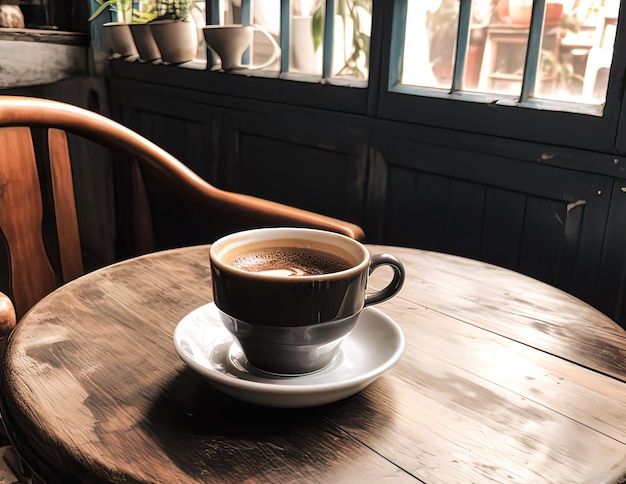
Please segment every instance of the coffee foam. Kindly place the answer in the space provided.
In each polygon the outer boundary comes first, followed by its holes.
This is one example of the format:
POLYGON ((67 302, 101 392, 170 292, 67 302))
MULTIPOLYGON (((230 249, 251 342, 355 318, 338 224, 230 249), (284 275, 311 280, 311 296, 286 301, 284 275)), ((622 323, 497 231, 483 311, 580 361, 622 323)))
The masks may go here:
POLYGON ((234 258, 231 263, 232 267, 249 272, 280 276, 297 276, 318 275, 338 272, 350 268, 350 263, 338 256, 325 252, 310 248, 282 247, 274 247, 261 249, 252 249, 234 258))

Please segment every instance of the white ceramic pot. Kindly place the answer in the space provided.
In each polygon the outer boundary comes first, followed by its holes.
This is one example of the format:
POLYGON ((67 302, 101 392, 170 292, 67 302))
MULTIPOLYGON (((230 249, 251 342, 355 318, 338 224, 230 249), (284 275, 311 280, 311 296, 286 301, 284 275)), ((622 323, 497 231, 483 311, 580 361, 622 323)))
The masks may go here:
POLYGON ((129 25, 121 22, 110 22, 103 24, 106 42, 112 51, 114 56, 121 57, 129 57, 138 56, 138 54, 132 34, 129 25))
POLYGON ((207 45, 220 57, 223 70, 227 71, 235 69, 244 69, 251 70, 262 69, 270 65, 278 59, 281 53, 280 48, 272 36, 264 27, 255 24, 251 25, 231 24, 227 25, 208 25, 203 28, 204 35, 207 45), (259 65, 242 64, 242 58, 244 53, 252 44, 255 29, 260 32, 269 40, 272 50, 272 55, 267 61, 259 65))
POLYGON ((157 46, 160 51, 162 62, 172 64, 178 64, 190 61, 194 59, 197 53, 198 39, 195 23, 193 20, 178 21, 170 20, 157 20, 149 23, 150 28, 157 46))
POLYGON ((144 62, 148 62, 157 60, 161 58, 160 52, 153 35, 150 26, 147 24, 131 24, 130 29, 136 45, 140 60, 144 62))
POLYGON ((313 41, 312 16, 300 17, 294 16, 291 20, 292 49, 291 50, 290 64, 291 70, 313 74, 321 74, 321 62, 319 67, 313 41))

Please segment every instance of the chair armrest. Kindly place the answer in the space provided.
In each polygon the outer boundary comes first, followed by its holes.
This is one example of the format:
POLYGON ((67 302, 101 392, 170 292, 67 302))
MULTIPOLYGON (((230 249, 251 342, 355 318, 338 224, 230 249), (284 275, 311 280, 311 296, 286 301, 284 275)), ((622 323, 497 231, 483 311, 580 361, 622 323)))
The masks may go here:
POLYGON ((9 126, 26 126, 55 127, 89 139, 138 161, 140 165, 181 196, 217 215, 241 224, 264 225, 268 224, 281 225, 310 226, 339 232, 358 240, 365 240, 365 233, 361 227, 353 223, 252 196, 219 189, 206 181, 169 153, 137 133, 106 117, 82 108, 50 100, 13 96, 0 96, 1 105, 0 114, 0 125, 9 126))
POLYGON ((8 335, 13 329, 16 325, 16 315, 12 301, 4 293, 0 292, 0 337, 8 335))

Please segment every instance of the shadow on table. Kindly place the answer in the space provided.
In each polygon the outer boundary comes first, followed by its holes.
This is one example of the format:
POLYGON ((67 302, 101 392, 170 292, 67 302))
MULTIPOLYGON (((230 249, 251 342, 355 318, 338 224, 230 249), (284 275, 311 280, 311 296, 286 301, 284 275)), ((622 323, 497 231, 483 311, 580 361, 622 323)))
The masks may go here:
MULTIPOLYGON (((198 462, 210 462, 211 470, 232 473, 234 464, 245 466, 246 462, 260 469, 275 465, 277 458, 288 459, 290 466, 303 466, 300 472, 306 472, 306 468, 318 469, 337 460, 337 453, 340 448, 344 458, 358 462, 358 456, 364 452, 363 447, 345 432, 344 428, 356 428, 365 432, 370 425, 385 428, 385 414, 376 409, 376 403, 365 391, 336 403, 310 408, 271 408, 239 401, 216 390, 202 377, 190 369, 185 368, 160 392, 160 396, 147 412, 147 420, 141 424, 169 457, 184 471, 193 476, 198 470, 198 462)), ((385 384, 379 380, 372 385, 385 384)))

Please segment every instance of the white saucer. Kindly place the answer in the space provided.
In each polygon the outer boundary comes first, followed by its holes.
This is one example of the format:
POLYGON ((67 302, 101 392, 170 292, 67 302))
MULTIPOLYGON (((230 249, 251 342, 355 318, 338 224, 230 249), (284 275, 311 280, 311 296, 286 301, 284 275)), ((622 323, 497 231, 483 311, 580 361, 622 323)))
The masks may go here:
POLYGON ((393 320, 377 309, 370 307, 364 309, 356 327, 343 343, 339 354, 327 367, 314 373, 295 376, 277 376, 259 370, 248 363, 239 346, 222 324, 213 302, 191 312, 180 321, 174 332, 174 345, 181 359, 194 370, 208 379, 215 388, 235 398, 257 404, 275 407, 309 407, 334 402, 361 391, 397 362, 404 351, 405 339, 400 327, 393 320))

